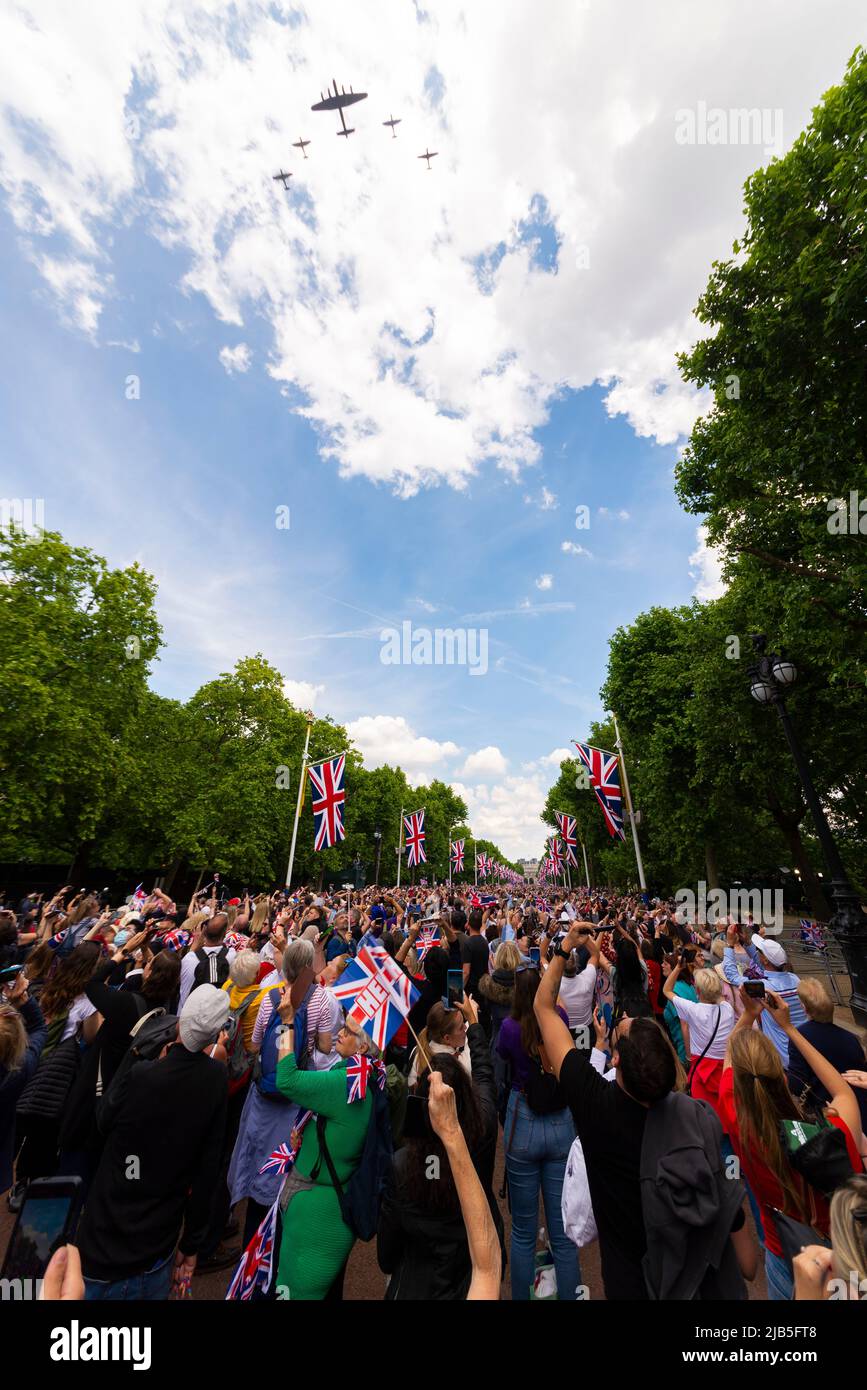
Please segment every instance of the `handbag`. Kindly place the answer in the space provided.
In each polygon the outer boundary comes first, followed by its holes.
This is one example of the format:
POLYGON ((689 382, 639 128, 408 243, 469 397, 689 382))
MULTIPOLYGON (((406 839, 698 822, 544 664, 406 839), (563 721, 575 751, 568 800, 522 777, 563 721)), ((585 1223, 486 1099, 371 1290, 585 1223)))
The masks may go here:
POLYGON ((783 1120, 780 1125, 780 1136, 783 1149, 792 1167, 813 1188, 829 1200, 836 1189, 849 1179, 853 1173, 844 1136, 840 1129, 826 1122, 814 1124, 801 1120, 783 1120))

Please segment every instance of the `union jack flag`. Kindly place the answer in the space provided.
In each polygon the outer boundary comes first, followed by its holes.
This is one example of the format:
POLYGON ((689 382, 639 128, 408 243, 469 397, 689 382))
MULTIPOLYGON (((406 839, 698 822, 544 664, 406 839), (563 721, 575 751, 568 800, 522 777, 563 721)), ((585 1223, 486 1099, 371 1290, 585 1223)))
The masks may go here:
POLYGON ((386 1082, 386 1069, 380 1060, 370 1058, 362 1054, 357 1054, 349 1059, 346 1071, 347 1079, 347 1103, 365 1099, 369 1082, 372 1074, 380 1090, 384 1089, 386 1082))
POLYGON ((587 768, 594 791, 601 808, 610 835, 625 840, 626 836, 623 826, 622 805, 618 755, 575 742, 580 758, 587 768))
POLYGON ((450 843, 450 854, 452 866, 455 873, 460 873, 463 871, 464 859, 464 851, 465 841, 462 839, 450 843))
POLYGON ((424 961, 428 953, 432 948, 441 944, 440 934, 438 928, 429 926, 422 928, 415 944, 415 948, 419 964, 424 961))
POLYGON ((486 877, 490 862, 489 858, 485 852, 477 852, 476 859, 477 872, 482 877, 486 877))
POLYGON ((160 937, 163 946, 174 951, 183 951, 191 939, 191 933, 180 928, 176 928, 163 933, 160 937))
POLYGON ((419 996, 419 992, 383 948, 375 947, 363 947, 348 965, 332 989, 333 994, 347 1011, 347 1016, 362 1027, 371 1037, 379 1050, 383 1051, 419 996))
POLYGON ((548 857, 548 861, 552 874, 557 875, 560 873, 562 865, 562 855, 560 842, 558 836, 553 836, 550 841, 548 857))
POLYGON ((258 1287, 265 1293, 271 1282, 279 1200, 279 1195, 254 1234, 241 1259, 225 1295, 226 1300, 249 1301, 258 1287))
POLYGON ((425 835, 424 824, 424 808, 404 817, 405 839, 405 845, 407 852, 407 865, 410 869, 420 863, 426 862, 426 856, 424 846, 425 835))
POLYGON ((800 919, 800 936, 805 949, 823 953, 827 951, 827 945, 824 933, 818 923, 814 923, 806 919, 800 919))
POLYGON ((294 1163, 300 1150, 302 1133, 307 1124, 313 1117, 313 1111, 307 1110, 301 1114, 293 1128, 298 1140, 291 1148, 283 1141, 260 1168, 259 1173, 264 1174, 272 1171, 283 1175, 294 1163))
POLYGON ((495 905, 498 901, 496 895, 492 893, 472 893, 470 901, 471 907, 482 907, 495 905))
POLYGON ((577 843, 577 836, 576 819, 566 813, 556 812, 555 814, 565 853, 566 863, 571 866, 577 867, 578 863, 576 851, 577 843))
POLYGON ((343 811, 345 800, 344 780, 345 774, 345 753, 311 766, 308 771, 312 787, 312 807, 314 818, 314 847, 316 851, 329 848, 344 839, 343 811))

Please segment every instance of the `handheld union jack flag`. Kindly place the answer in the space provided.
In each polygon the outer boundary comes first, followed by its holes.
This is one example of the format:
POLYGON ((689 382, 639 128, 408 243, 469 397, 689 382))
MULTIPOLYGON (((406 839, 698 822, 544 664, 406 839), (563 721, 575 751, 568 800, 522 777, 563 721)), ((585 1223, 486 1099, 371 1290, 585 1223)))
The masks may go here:
POLYGON ((345 774, 345 753, 311 766, 308 771, 312 787, 312 807, 314 818, 314 847, 316 851, 329 848, 344 839, 343 813, 345 800, 344 780, 345 774))
POLYGON ((580 757, 587 769, 610 835, 625 840, 626 836, 623 826, 622 804, 618 755, 575 742, 580 757))
POLYGON ((241 1259, 225 1295, 226 1300, 249 1301, 258 1287, 265 1293, 271 1282, 279 1200, 279 1195, 254 1234, 241 1259))
POLYGON ((455 873, 460 873, 463 871, 464 859, 464 851, 465 841, 462 839, 450 843, 450 854, 452 867, 455 873))
POLYGON ((799 919, 801 931, 801 940, 806 950, 824 953, 828 950, 824 933, 819 925, 806 919, 799 919))
POLYGON ((576 854, 577 838, 576 818, 565 813, 557 812, 555 814, 565 854, 566 863, 571 866, 577 867, 578 863, 576 854))
POLYGON ((383 1090, 386 1084, 386 1069, 379 1059, 370 1058, 362 1054, 357 1054, 349 1059, 346 1071, 347 1079, 347 1103, 352 1103, 359 1100, 363 1101, 366 1095, 369 1082, 372 1074, 380 1090, 383 1090))
POLYGON ((426 863, 426 856, 424 846, 425 837, 424 822, 424 808, 404 817, 405 839, 405 845, 407 852, 407 865, 410 869, 420 863, 426 863))
POLYGON ((347 1015, 369 1034, 380 1051, 384 1050, 419 996, 419 992, 382 947, 363 947, 348 965, 332 989, 333 994, 347 1011, 347 1015))
POLYGON ((441 944, 440 934, 438 928, 429 926, 422 928, 415 944, 415 948, 419 964, 424 961, 428 953, 432 948, 441 944))

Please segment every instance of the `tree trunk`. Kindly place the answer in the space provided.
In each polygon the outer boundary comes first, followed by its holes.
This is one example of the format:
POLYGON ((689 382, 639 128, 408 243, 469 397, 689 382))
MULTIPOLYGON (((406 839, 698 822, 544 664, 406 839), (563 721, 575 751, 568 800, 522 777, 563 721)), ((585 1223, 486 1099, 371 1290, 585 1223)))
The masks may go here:
POLYGON ((805 852, 799 829, 799 818, 794 815, 786 813, 778 801, 772 797, 769 801, 769 808, 773 817, 783 834, 793 857, 795 866, 800 870, 801 881, 811 914, 818 920, 827 922, 830 916, 830 908, 822 886, 815 874, 805 852))
POLYGON ((707 889, 715 889, 719 887, 719 874, 717 852, 714 841, 708 840, 705 844, 705 853, 707 884, 707 889))
POLYGON ((77 847, 74 856, 67 872, 67 880, 69 884, 77 887, 83 886, 87 871, 90 853, 96 841, 91 839, 80 843, 77 847))
POLYGON ((163 886, 163 890, 171 898, 173 885, 181 869, 186 863, 185 856, 179 855, 170 864, 163 886))

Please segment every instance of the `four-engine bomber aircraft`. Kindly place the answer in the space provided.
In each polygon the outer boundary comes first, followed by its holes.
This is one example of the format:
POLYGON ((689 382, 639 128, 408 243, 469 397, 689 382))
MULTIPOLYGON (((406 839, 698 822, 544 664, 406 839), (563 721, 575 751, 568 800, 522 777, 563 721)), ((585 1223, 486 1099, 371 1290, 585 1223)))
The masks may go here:
POLYGON ((342 129, 337 131, 338 136, 347 137, 354 132, 354 128, 347 128, 342 108, 366 99, 367 93, 354 93, 351 86, 349 95, 345 92, 345 88, 339 91, 335 80, 333 93, 328 89, 329 94, 311 107, 312 112, 338 110, 340 115, 342 129))

